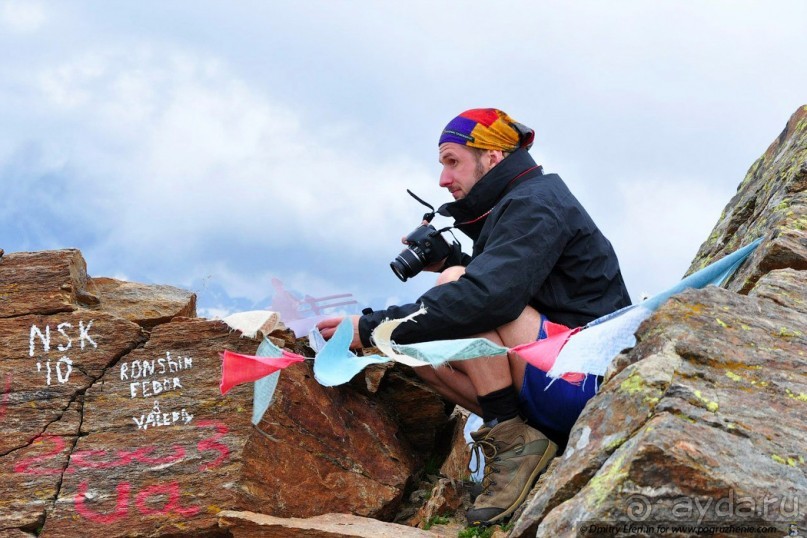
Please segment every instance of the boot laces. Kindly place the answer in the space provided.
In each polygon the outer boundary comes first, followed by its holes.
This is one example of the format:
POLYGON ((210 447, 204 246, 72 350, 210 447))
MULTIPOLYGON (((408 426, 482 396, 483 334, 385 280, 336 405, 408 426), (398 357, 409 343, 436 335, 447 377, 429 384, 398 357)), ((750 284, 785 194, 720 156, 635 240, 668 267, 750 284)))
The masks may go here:
POLYGON ((499 470, 493 463, 497 461, 498 449, 493 440, 481 439, 472 443, 471 448, 471 452, 475 459, 475 468, 470 472, 475 475, 479 470, 480 463, 483 457, 485 462, 484 471, 482 482, 482 491, 480 495, 488 494, 490 487, 495 485, 492 476, 499 470))

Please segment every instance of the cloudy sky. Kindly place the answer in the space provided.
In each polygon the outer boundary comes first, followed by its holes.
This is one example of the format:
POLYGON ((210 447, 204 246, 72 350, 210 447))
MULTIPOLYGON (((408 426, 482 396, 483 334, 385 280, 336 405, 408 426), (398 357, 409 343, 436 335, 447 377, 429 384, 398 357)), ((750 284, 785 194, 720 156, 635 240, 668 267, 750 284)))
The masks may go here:
POLYGON ((549 171, 560 174, 614 244, 632 297, 662 291, 680 278, 748 169, 783 128, 790 114, 807 102, 807 4, 802 0, 769 2, 729 1, 462 1, 304 0, 293 2, 0 0, 0 247, 7 252, 80 248, 92 275, 179 286, 198 293, 200 314, 213 317, 239 310, 268 307, 273 276, 301 295, 352 293, 364 307, 412 301, 432 283, 431 274, 401 284, 387 266, 401 249, 400 239, 418 223, 424 209, 405 194, 407 187, 436 205, 450 199, 438 186, 437 137, 444 124, 467 108, 498 107, 537 131, 533 155, 549 171))

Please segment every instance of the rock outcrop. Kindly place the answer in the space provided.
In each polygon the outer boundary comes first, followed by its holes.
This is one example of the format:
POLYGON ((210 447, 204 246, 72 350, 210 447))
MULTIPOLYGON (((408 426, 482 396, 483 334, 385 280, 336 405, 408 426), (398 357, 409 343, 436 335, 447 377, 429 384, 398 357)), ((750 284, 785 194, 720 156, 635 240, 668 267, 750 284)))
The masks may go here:
POLYGON ((686 292, 672 298, 639 328, 636 347, 616 357, 599 393, 590 401, 572 431, 566 452, 554 462, 533 490, 534 494, 517 519, 510 536, 575 536, 579 535, 682 536, 710 533, 722 536, 782 536, 792 524, 803 528, 807 519, 807 253, 807 106, 796 111, 781 135, 749 171, 708 240, 701 247, 690 270, 696 270, 760 236, 764 241, 723 289, 714 287, 686 292))
MULTIPOLYGON (((0 250, 0 536, 368 536, 455 536, 463 521, 420 530, 462 509, 467 452, 461 432, 465 420, 401 365, 373 365, 344 386, 328 389, 315 382, 309 360, 283 370, 273 404, 256 427, 251 424, 251 385, 236 386, 225 398, 219 394, 220 352, 226 349, 253 355, 259 343, 230 330, 223 322, 196 318, 194 295, 179 289, 90 277, 78 250, 7 254, 0 250)), ((663 535, 775 536, 807 530, 807 127, 807 107, 801 107, 748 174, 692 263, 691 272, 761 236, 762 243, 724 288, 693 289, 673 297, 639 327, 636 346, 616 356, 600 388, 575 425, 564 453, 555 459, 515 517, 508 536, 663 535)), ((304 340, 296 340, 290 331, 278 330, 269 336, 278 345, 311 357, 304 340)))
MULTIPOLYGON (((352 386, 322 388, 314 379, 310 363, 300 363, 283 371, 274 402, 256 428, 251 423, 251 385, 238 386, 224 397, 219 393, 220 353, 226 349, 254 355, 259 342, 236 333, 222 322, 195 318, 195 295, 172 287, 144 285, 88 276, 83 258, 76 249, 49 252, 4 254, 0 259, 0 536, 40 535, 45 536, 162 536, 233 535, 238 525, 220 526, 220 511, 250 511, 278 517, 301 518, 335 512, 391 520, 427 459, 446 456, 437 448, 456 426, 445 403, 411 375, 395 367, 357 377, 352 386)), ((305 353, 290 331, 280 330, 270 335, 277 345, 305 353)))

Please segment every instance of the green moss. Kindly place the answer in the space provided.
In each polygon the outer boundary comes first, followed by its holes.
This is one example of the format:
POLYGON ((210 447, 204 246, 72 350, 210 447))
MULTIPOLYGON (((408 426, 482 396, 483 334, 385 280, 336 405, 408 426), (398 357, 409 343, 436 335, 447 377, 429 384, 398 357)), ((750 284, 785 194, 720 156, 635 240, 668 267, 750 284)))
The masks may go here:
POLYGON ((799 456, 798 460, 797 458, 789 457, 785 458, 775 454, 772 454, 771 457, 775 462, 793 467, 798 467, 799 465, 804 463, 803 457, 799 456))
POLYGON ((633 395, 643 390, 645 386, 644 381, 639 374, 634 371, 631 375, 620 384, 620 389, 628 394, 633 395))
POLYGON ((617 437, 617 438, 608 443, 605 447, 606 452, 612 452, 624 443, 627 439, 623 437, 617 437))
POLYGON ((803 402, 807 402, 807 394, 801 392, 797 394, 793 392, 788 388, 786 388, 785 391, 788 397, 795 400, 803 402))
POLYGON ((458 532, 458 538, 490 538, 493 534, 494 530, 498 528, 497 526, 492 526, 490 527, 468 527, 458 532))
MULTIPOLYGON (((620 390, 632 396, 639 394, 643 395, 642 401, 652 407, 656 405, 661 399, 656 395, 660 393, 653 386, 648 386, 642 378, 639 373, 634 370, 631 375, 620 383, 620 390)), ((652 415, 652 409, 649 414, 652 415)))
POLYGON ((627 472, 624 467, 625 460, 627 456, 627 452, 623 450, 623 453, 618 455, 610 464, 604 472, 602 470, 591 479, 588 484, 595 496, 594 506, 595 508, 614 494, 611 486, 615 486, 618 480, 627 477, 627 472))
POLYGON ((742 381, 742 377, 732 372, 728 371, 724 374, 734 381, 738 381, 736 382, 742 381))
POLYGON ((694 394, 698 400, 704 403, 707 410, 711 412, 716 413, 719 408, 719 404, 715 401, 712 401, 704 397, 700 391, 696 390, 694 394))
POLYGON ((440 515, 430 517, 423 525, 423 530, 428 530, 434 525, 445 525, 451 522, 448 517, 441 516, 440 515))
POLYGON ((778 332, 777 335, 782 338, 789 338, 800 337, 804 334, 797 330, 792 330, 785 327, 781 327, 778 332))
POLYGON ((775 209, 775 210, 779 211, 783 211, 788 209, 790 207, 791 203, 792 200, 789 198, 785 198, 779 203, 775 209))
POLYGON ((802 216, 792 222, 792 227, 797 230, 804 231, 802 230, 807 230, 807 216, 802 216))
POLYGON ((696 420, 688 415, 684 413, 680 412, 675 412, 674 415, 676 417, 691 423, 696 423, 696 420))

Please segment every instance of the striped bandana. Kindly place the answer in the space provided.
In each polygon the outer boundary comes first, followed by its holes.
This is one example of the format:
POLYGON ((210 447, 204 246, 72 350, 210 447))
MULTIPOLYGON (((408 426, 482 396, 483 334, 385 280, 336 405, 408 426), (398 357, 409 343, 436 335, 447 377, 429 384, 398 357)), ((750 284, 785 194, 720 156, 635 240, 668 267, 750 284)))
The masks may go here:
POLYGON ((532 146, 534 135, 533 130, 515 121, 504 112, 498 109, 488 108, 486 109, 472 109, 464 112, 450 121, 441 134, 438 145, 450 142, 482 149, 500 150, 506 152, 512 152, 521 147, 528 149, 532 146))

